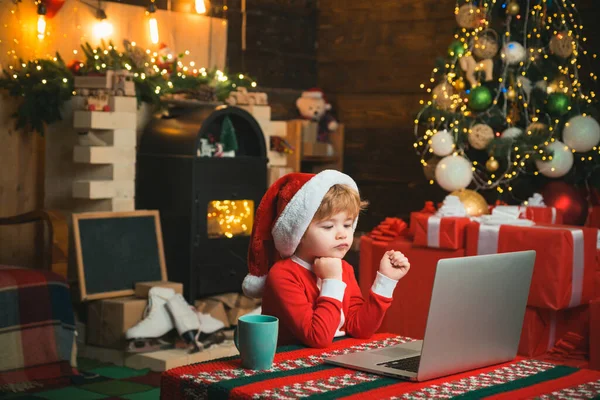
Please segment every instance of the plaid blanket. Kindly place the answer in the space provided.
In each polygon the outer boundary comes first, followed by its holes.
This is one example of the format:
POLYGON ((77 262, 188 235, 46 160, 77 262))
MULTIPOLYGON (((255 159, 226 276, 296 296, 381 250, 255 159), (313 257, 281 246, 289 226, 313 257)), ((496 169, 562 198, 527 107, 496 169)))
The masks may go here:
POLYGON ((265 372, 241 369, 239 357, 234 357, 172 369, 163 373, 161 383, 161 399, 223 399, 227 398, 240 399, 291 399, 301 397, 313 399, 412 399, 453 398, 476 399, 559 398, 580 399, 600 396, 600 371, 596 371, 560 366, 547 362, 518 358, 511 362, 421 383, 408 382, 324 364, 324 359, 332 355, 384 347, 406 342, 412 339, 386 334, 378 334, 368 340, 346 338, 335 342, 326 349, 312 349, 299 346, 285 346, 278 349, 273 367, 265 372))
POLYGON ((71 358, 75 337, 74 315, 68 285, 62 277, 51 272, 0 265, 0 392, 24 390, 41 385, 43 381, 71 375, 75 372, 71 366, 71 358))

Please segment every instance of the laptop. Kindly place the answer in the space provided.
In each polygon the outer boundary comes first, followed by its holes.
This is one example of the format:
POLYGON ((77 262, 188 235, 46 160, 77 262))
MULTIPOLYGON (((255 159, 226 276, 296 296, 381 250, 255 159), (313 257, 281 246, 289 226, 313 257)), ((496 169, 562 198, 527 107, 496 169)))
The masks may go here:
MULTIPOLYGON (((327 363, 386 376, 414 381, 424 381, 513 360, 516 356, 523 323, 533 270, 536 251, 526 251, 444 259, 438 262, 427 321, 423 340, 393 346, 386 348, 359 352, 326 358, 327 363)), ((402 301, 401 295, 393 301, 402 301)))

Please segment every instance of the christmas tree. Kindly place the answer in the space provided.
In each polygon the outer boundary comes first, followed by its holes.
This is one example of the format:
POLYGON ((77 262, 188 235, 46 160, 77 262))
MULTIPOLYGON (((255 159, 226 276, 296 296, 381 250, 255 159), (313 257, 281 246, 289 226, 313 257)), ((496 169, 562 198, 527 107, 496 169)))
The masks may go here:
POLYGON ((457 29, 446 55, 433 70, 429 85, 421 84, 428 94, 415 121, 416 149, 429 179, 450 192, 466 188, 495 194, 497 198, 512 203, 524 201, 538 187, 550 179, 561 180, 570 184, 600 187, 600 133, 594 89, 598 77, 590 65, 597 63, 596 55, 588 52, 579 14, 573 2, 561 0, 491 0, 469 1, 457 1, 455 10, 457 29))
POLYGON ((225 117, 222 124, 221 128, 221 132, 219 141, 222 143, 224 152, 233 151, 238 151, 238 145, 235 130, 231 121, 229 117, 225 117))

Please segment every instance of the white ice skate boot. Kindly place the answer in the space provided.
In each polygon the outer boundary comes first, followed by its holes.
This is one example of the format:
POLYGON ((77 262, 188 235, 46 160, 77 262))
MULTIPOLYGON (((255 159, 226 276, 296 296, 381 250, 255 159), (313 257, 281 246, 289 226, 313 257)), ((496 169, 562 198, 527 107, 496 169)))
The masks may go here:
POLYGON ((197 338, 200 328, 199 321, 194 308, 188 304, 181 294, 176 294, 167 301, 166 306, 172 316, 175 327, 181 337, 185 340, 188 345, 191 345, 190 353, 194 353, 200 351, 197 338))
POLYGON ((150 289, 148 296, 148 304, 144 312, 144 319, 126 332, 126 339, 130 340, 128 351, 133 352, 140 352, 153 351, 166 348, 172 346, 159 338, 172 330, 174 326, 166 306, 167 301, 175 295, 175 291, 170 288, 154 287, 150 289))

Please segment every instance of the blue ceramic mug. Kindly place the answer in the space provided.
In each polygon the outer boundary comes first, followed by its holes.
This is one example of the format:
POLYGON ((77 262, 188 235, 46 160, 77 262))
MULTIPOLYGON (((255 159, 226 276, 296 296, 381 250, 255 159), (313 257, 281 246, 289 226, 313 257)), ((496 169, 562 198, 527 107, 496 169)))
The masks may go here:
POLYGON ((240 354, 243 368, 257 370, 266 370, 272 367, 274 356, 276 351, 278 335, 278 318, 266 315, 244 315, 238 319, 238 325, 235 331, 234 340, 236 346, 240 354))

